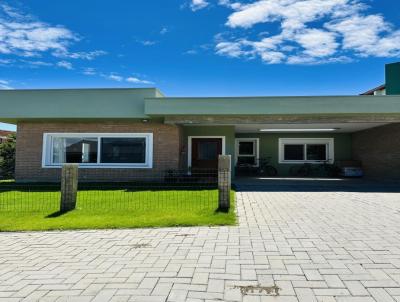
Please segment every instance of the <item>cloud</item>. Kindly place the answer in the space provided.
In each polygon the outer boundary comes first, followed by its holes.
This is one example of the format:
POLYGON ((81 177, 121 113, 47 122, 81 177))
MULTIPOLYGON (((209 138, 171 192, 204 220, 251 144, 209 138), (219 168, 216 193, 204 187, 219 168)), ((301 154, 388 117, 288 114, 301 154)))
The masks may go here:
MULTIPOLYGON (((151 85, 155 83, 153 82, 135 77, 134 76, 124 77, 116 73, 112 73, 108 74, 100 73, 99 75, 109 80, 120 82, 127 82, 132 84, 136 84, 151 85)), ((93 71, 94 73, 94 69, 89 71, 93 71)))
POLYGON ((59 67, 66 68, 64 69, 72 70, 73 68, 71 63, 67 61, 60 61, 55 64, 59 67))
POLYGON ((9 65, 13 63, 14 61, 15 60, 7 59, 0 59, 0 65, 9 65))
POLYGON ((190 9, 191 7, 192 11, 195 11, 200 10, 208 6, 210 4, 205 0, 192 0, 190 5, 190 9))
POLYGON ((9 85, 9 81, 4 80, 0 80, 0 89, 3 90, 10 90, 15 89, 9 85))
POLYGON ((92 60, 99 56, 102 56, 107 54, 107 52, 100 50, 94 50, 96 51, 82 52, 72 52, 56 51, 52 54, 56 57, 62 58, 79 59, 88 60, 92 60))
POLYGON ((82 73, 85 75, 91 75, 89 76, 95 75, 97 74, 95 69, 91 67, 87 67, 86 69, 85 67, 82 73))
POLYGON ((37 60, 31 60, 21 59, 18 61, 28 65, 28 67, 34 68, 45 67, 51 66, 55 65, 53 63, 37 60))
POLYGON ((91 60, 100 55, 105 55, 104 51, 98 50, 86 52, 72 52, 70 48, 72 45, 81 40, 81 37, 64 26, 60 25, 52 25, 41 21, 31 15, 25 14, 10 6, 3 4, 0 7, 0 54, 11 56, 28 57, 38 57, 49 54, 53 56, 62 58, 81 59, 91 60))
POLYGON ((124 78, 121 76, 115 74, 111 74, 105 77, 111 80, 120 82, 123 81, 124 78))
POLYGON ((166 26, 162 27, 161 31, 160 29, 160 34, 163 35, 167 34, 170 30, 166 27, 164 27, 166 26))
POLYGON ((148 40, 138 40, 137 42, 145 46, 152 46, 158 43, 156 42, 158 41, 148 40))
POLYGON ((150 81, 144 80, 134 77, 129 77, 125 79, 127 82, 137 84, 154 84, 154 83, 150 81))
POLYGON ((290 64, 315 64, 341 62, 348 62, 361 57, 400 57, 400 31, 396 29, 380 15, 367 13, 369 7, 357 0, 264 0, 240 2, 233 2, 229 0, 219 0, 218 4, 233 11, 228 17, 225 24, 230 31, 216 35, 215 52, 220 55, 236 58, 251 59, 259 58, 267 64, 285 63, 290 64), (260 33, 257 38, 249 38, 260 29, 260 33), (264 29, 268 24, 268 30, 267 34, 264 29))

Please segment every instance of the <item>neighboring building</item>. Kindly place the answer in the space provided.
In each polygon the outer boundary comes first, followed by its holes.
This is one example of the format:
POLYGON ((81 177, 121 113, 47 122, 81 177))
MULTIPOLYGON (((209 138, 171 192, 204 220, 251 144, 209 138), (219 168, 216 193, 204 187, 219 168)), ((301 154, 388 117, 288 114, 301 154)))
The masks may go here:
POLYGON ((4 130, 0 130, 0 144, 7 140, 8 139, 8 135, 13 134, 15 134, 15 132, 11 131, 4 130))
POLYGON ((257 163, 257 158, 271 157, 271 165, 276 167, 280 175, 287 175, 291 166, 306 163, 320 164, 324 161, 361 160, 367 176, 393 178, 400 178, 400 63, 386 65, 386 95, 287 97, 165 97, 156 89, 72 89, 50 90, 13 90, 0 92, 0 121, 18 124, 16 164, 16 181, 53 181, 59 179, 61 164, 67 162, 80 162, 80 179, 90 181, 102 180, 115 181, 128 181, 134 178, 168 170, 216 168, 218 154, 231 154, 234 162, 257 163))
POLYGON ((384 84, 382 85, 381 85, 368 91, 361 94, 362 95, 376 95, 374 96, 381 95, 386 95, 386 85, 384 84))

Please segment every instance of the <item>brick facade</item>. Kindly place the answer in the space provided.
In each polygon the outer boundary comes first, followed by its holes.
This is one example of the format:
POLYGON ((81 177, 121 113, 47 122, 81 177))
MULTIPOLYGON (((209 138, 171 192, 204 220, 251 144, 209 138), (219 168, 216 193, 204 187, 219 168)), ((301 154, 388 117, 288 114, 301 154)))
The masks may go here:
POLYGON ((388 179, 400 179, 400 123, 395 123, 354 133, 352 136, 352 145, 353 159, 360 160, 362 161, 363 168, 367 177, 376 177, 388 179))
POLYGON ((42 159, 43 133, 49 132, 54 133, 62 132, 73 133, 153 133, 153 169, 127 169, 121 168, 117 169, 107 168, 79 168, 79 178, 83 181, 128 181, 139 177, 146 176, 150 177, 170 169, 176 170, 180 168, 181 136, 182 137, 180 126, 158 123, 124 122, 116 121, 100 121, 98 122, 48 122, 44 123, 24 122, 18 123, 17 145, 16 156, 16 181, 22 182, 31 181, 60 181, 61 169, 57 168, 42 168, 42 159))

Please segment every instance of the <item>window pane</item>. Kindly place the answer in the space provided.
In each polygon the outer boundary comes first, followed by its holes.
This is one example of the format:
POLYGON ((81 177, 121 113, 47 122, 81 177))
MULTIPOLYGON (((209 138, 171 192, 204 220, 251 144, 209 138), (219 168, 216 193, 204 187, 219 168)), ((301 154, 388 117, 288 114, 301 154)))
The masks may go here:
POLYGON ((146 159, 146 138, 101 138, 101 163, 145 163, 146 159))
POLYGON ((239 142, 239 154, 242 155, 253 155, 254 153, 254 142, 250 142, 243 141, 239 142))
POLYGON ((255 157, 251 156, 245 156, 241 157, 239 156, 237 160, 238 165, 254 165, 256 164, 256 160, 255 157))
POLYGON ((304 160, 304 145, 284 145, 284 160, 304 160))
POLYGON ((218 149, 219 143, 217 142, 208 142, 202 141, 204 142, 200 142, 196 145, 198 146, 197 152, 198 150, 198 159, 201 160, 216 160, 218 157, 218 149))
POLYGON ((97 138, 69 138, 55 137, 53 140, 53 163, 59 164, 66 163, 97 163, 97 153, 98 145, 97 138))
POLYGON ((310 144, 308 145, 307 146, 307 160, 323 161, 327 160, 326 155, 326 147, 328 147, 324 144, 310 144))

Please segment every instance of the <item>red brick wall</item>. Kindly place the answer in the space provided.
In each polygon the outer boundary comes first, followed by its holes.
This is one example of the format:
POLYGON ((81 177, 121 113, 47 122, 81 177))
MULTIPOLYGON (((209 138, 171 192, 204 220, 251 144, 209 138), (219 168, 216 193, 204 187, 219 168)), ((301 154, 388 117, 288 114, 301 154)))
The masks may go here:
POLYGON ((42 168, 42 157, 43 133, 49 132, 92 133, 153 133, 153 169, 123 169, 101 168, 97 169, 91 168, 79 168, 79 179, 87 181, 128 181, 143 176, 151 176, 169 169, 179 169, 180 165, 179 160, 181 148, 181 130, 179 126, 162 124, 163 123, 144 123, 138 122, 100 121, 98 122, 82 122, 78 123, 74 122, 48 122, 44 123, 22 122, 18 123, 17 145, 16 156, 16 181, 58 181, 60 178, 61 170, 58 168, 42 168))
POLYGON ((354 133, 352 136, 352 143, 353 159, 362 161, 363 168, 367 177, 374 177, 384 179, 400 179, 400 123, 395 123, 354 133))

